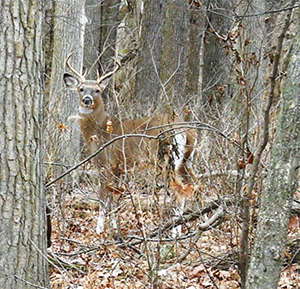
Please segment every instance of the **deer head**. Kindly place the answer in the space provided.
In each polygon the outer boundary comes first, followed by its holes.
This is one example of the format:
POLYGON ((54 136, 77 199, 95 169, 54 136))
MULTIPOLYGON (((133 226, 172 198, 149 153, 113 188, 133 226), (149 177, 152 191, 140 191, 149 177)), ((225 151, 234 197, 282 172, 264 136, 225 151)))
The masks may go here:
POLYGON ((63 77, 67 87, 73 90, 77 90, 80 96, 79 103, 81 108, 79 112, 84 114, 90 112, 94 109, 102 105, 101 95, 106 87, 108 83, 109 78, 120 69, 121 65, 117 59, 116 62, 116 66, 113 70, 102 76, 99 76, 98 71, 97 74, 98 76, 96 80, 86 80, 86 72, 83 76, 78 72, 70 65, 69 61, 72 55, 71 53, 66 60, 66 65, 70 70, 76 77, 73 76, 67 73, 65 73, 63 77))

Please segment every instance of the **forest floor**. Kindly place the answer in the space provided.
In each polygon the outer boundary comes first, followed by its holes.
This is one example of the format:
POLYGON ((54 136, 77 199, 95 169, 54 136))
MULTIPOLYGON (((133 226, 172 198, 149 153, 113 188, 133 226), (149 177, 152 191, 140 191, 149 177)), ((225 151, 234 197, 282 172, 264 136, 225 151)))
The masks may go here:
MULTIPOLYGON (((185 288, 189 289, 208 288, 240 288, 240 280, 238 266, 239 239, 241 223, 237 203, 233 196, 220 196, 217 186, 201 187, 201 198, 197 197, 197 202, 188 202, 183 216, 176 219, 174 207, 163 189, 158 190, 156 194, 150 193, 144 188, 129 188, 119 199, 119 205, 115 210, 118 221, 118 233, 114 232, 107 223, 104 233, 96 234, 97 219, 99 212, 99 203, 93 199, 95 192, 90 185, 81 185, 71 189, 63 197, 63 202, 52 206, 52 244, 48 251, 50 274, 51 288, 159 288, 163 289, 172 288, 185 288), (172 226, 182 223, 180 235, 172 233, 172 226)), ((295 262, 294 254, 287 249, 286 254, 286 264, 282 270, 280 282, 277 288, 300 288, 300 264, 295 262)), ((288 240, 300 240, 299 217, 295 216, 291 218, 288 240)), ((249 242, 253 243, 253 232, 249 242)))

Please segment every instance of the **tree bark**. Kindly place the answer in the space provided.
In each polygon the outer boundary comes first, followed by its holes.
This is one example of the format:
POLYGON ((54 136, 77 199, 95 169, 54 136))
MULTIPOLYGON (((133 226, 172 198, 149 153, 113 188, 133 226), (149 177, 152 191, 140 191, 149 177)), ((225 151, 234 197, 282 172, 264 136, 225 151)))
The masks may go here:
POLYGON ((225 11, 230 11, 232 3, 228 0, 221 1, 208 1, 207 9, 211 12, 207 12, 206 32, 204 45, 203 58, 203 67, 202 99, 203 105, 210 99, 215 99, 219 104, 223 101, 218 97, 217 87, 228 83, 230 68, 230 58, 226 56, 226 50, 221 46, 217 35, 223 36, 227 34, 232 24, 232 22, 225 11))
MULTIPOLYGON (((46 139, 47 145, 47 160, 51 163, 61 164, 61 168, 66 165, 71 165, 80 158, 80 133, 77 120, 69 120, 69 117, 77 114, 78 100, 77 92, 73 92, 66 89, 63 80, 63 72, 71 72, 66 70, 65 63, 67 56, 72 52, 71 64, 78 72, 82 72, 84 35, 84 30, 86 19, 84 13, 84 1, 80 0, 68 0, 64 1, 54 1, 54 20, 53 51, 51 72, 50 81, 50 93, 47 105, 46 139)), ((51 175, 58 175, 61 171, 57 165, 51 175)))
POLYGON ((176 1, 166 0, 166 14, 164 28, 163 51, 161 76, 162 82, 165 86, 164 90, 165 92, 163 96, 168 103, 172 102, 181 107, 184 102, 185 97, 186 77, 187 61, 189 17, 189 5, 188 1, 182 0, 174 0, 176 1))
MULTIPOLYGON (((250 175, 246 180, 246 187, 243 180, 239 181, 238 190, 241 196, 241 208, 242 224, 240 240, 240 259, 239 266, 241 278, 241 288, 245 288, 246 277, 249 263, 249 257, 250 243, 249 236, 254 224, 251 219, 251 209, 250 196, 253 190, 255 183, 257 171, 260 169, 261 158, 268 140, 268 135, 264 134, 259 134, 259 143, 257 146, 253 141, 251 134, 254 131, 261 132, 261 126, 265 125, 267 132, 269 123, 265 117, 269 115, 270 109, 272 102, 272 97, 268 98, 267 105, 261 109, 261 103, 266 104, 262 99, 264 96, 261 92, 265 90, 267 81, 265 74, 268 70, 267 63, 264 53, 268 46, 266 34, 265 18, 259 15, 259 11, 265 11, 265 1, 254 0, 252 6, 245 2, 241 3, 238 11, 239 15, 256 15, 250 18, 245 18, 242 23, 244 27, 241 31, 237 47, 239 61, 236 68, 237 76, 237 84, 234 88, 238 95, 234 103, 237 119, 239 119, 240 135, 244 135, 243 144, 244 149, 240 153, 239 159, 248 161, 248 157, 245 152, 251 148, 255 153, 253 163, 250 167, 250 175), (252 56, 255 61, 250 61, 252 56)), ((240 171, 244 173, 245 167, 240 171)))
POLYGON ((108 1, 102 1, 101 14, 101 26, 100 45, 99 49, 101 57, 100 58, 100 70, 101 74, 105 73, 109 69, 110 69, 114 66, 114 62, 112 58, 115 56, 116 46, 116 40, 117 30, 119 23, 118 17, 120 6, 120 0, 112 0, 108 1))
POLYGON ((146 1, 142 21, 141 37, 140 42, 139 59, 137 67, 136 84, 136 93, 137 101, 140 103, 142 111, 148 110, 148 113, 155 109, 159 94, 161 86, 160 77, 161 67, 162 51, 164 27, 165 12, 166 0, 158 0, 156 1, 146 1))
POLYGON ((101 26, 101 14, 102 8, 101 1, 97 0, 86 0, 85 8, 85 12, 87 19, 87 23, 85 31, 84 42, 84 70, 87 69, 89 73, 88 72, 88 77, 92 79, 96 79, 97 75, 97 71, 99 64, 99 59, 100 55, 99 48, 100 44, 101 26))
POLYGON ((203 47, 202 43, 204 31, 205 15, 204 10, 200 7, 198 7, 196 2, 191 2, 189 9, 189 36, 187 56, 186 81, 186 86, 185 91, 187 96, 194 96, 199 94, 201 89, 200 88, 200 78, 201 60, 200 58, 203 47))
POLYGON ((246 285, 246 289, 257 288, 276 288, 280 275, 286 244, 286 240, 292 202, 292 197, 297 187, 297 174, 299 169, 300 157, 300 110, 299 89, 300 67, 300 58, 297 52, 300 48, 300 41, 298 35, 293 48, 294 53, 292 56, 282 97, 281 110, 280 117, 277 124, 277 129, 273 145, 269 169, 269 173, 265 189, 263 193, 259 213, 255 240, 252 252, 246 285))
POLYGON ((44 188, 44 162, 42 146, 43 138, 43 61, 42 29, 43 13, 42 2, 37 0, 25 1, 15 1, 5 0, 0 3, 1 13, 0 38, 1 42, 0 67, 0 176, 0 232, 1 236, 0 241, 1 250, 0 257, 0 288, 31 288, 36 287, 40 288, 49 287, 47 260, 44 256, 46 249, 46 200, 44 188))

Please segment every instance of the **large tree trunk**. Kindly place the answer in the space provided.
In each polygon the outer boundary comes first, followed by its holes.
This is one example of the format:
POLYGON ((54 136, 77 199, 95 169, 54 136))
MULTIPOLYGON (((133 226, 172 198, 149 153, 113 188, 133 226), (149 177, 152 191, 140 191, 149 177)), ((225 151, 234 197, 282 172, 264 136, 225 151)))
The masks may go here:
POLYGON ((166 0, 166 14, 164 28, 163 53, 161 78, 163 83, 165 84, 165 92, 164 99, 170 102, 170 101, 180 106, 184 103, 185 97, 186 78, 187 60, 188 40, 189 32, 188 34, 189 22, 189 3, 185 0, 174 0, 176 1, 166 0))
MULTIPOLYGON (((240 242, 240 260, 239 265, 241 277, 241 288, 244 288, 245 284, 249 260, 249 255, 251 240, 251 232, 253 229, 253 222, 250 198, 253 190, 257 190, 256 174, 261 170, 261 160, 264 156, 263 153, 269 140, 267 134, 261 133, 263 130, 269 131, 269 123, 265 116, 269 115, 269 111, 272 104, 272 100, 266 101, 268 94, 262 91, 269 91, 267 86, 271 73, 270 68, 272 64, 266 56, 271 46, 270 42, 268 42, 265 18, 259 15, 259 11, 265 11, 265 1, 254 0, 252 5, 243 1, 237 11, 240 16, 247 15, 256 15, 253 17, 245 17, 242 22, 243 26, 239 28, 240 34, 235 45, 235 55, 237 64, 234 68, 236 75, 236 83, 233 87, 231 93, 236 96, 230 107, 234 107, 235 114, 232 119, 237 122, 239 129, 239 134, 244 136, 242 142, 243 149, 238 152, 239 161, 247 163, 252 150, 255 159, 251 161, 252 165, 247 167, 239 166, 241 175, 248 171, 250 176, 246 179, 241 178, 238 183, 237 190, 241 196, 242 211, 241 213, 243 222, 242 226, 240 242), (271 105, 264 105, 267 103, 271 105)), ((230 32, 234 34, 235 27, 230 32)), ((224 107, 226 112, 229 107, 224 107)))
POLYGON ((53 51, 51 72, 50 85, 50 93, 47 105, 47 122, 46 126, 47 160, 52 163, 55 163, 55 170, 52 171, 52 176, 61 172, 58 170, 58 164, 63 168, 67 165, 73 165, 80 156, 80 134, 77 121, 73 119, 69 120, 68 118, 77 114, 78 100, 78 96, 76 92, 72 92, 66 89, 63 80, 63 72, 71 73, 66 68, 65 63, 67 56, 72 52, 71 65, 80 73, 82 69, 83 57, 84 29, 86 19, 84 13, 84 1, 78 0, 67 0, 65 1, 54 1, 54 8, 53 51))
POLYGON ((232 1, 228 0, 216 1, 208 1, 207 11, 206 31, 203 54, 203 67, 204 65, 202 84, 202 101, 204 105, 208 100, 212 101, 212 99, 220 103, 222 101, 219 97, 217 88, 228 83, 230 68, 230 58, 226 56, 226 52, 220 43, 222 43, 218 36, 223 36, 227 34, 232 24, 231 20, 226 13, 220 12, 221 11, 230 11, 232 1))
POLYGON ((156 106, 161 86, 160 77, 161 67, 162 51, 164 28, 165 10, 166 0, 159 0, 155 1, 149 1, 145 3, 142 21, 142 25, 139 56, 139 61, 137 66, 136 85, 136 93, 137 101, 140 103, 142 111, 148 110, 148 113, 152 111, 156 106))
POLYGON ((119 23, 118 17, 120 6, 120 0, 111 0, 109 1, 102 1, 101 14, 101 26, 100 45, 99 49, 101 57, 100 58, 100 71, 102 74, 114 66, 114 62, 112 58, 115 56, 116 44, 116 40, 117 30, 119 23))
POLYGON ((49 287, 47 261, 45 257, 46 247, 46 201, 44 189, 44 163, 42 146, 43 136, 43 98, 42 75, 43 67, 42 24, 43 16, 41 2, 36 0, 22 1, 22 5, 17 1, 6 0, 1 2, 1 15, 0 38, 1 42, 0 67, 0 155, 0 232, 1 236, 0 241, 1 250, 0 257, 0 288, 40 288, 49 287))
POLYGON ((203 48, 203 37, 204 31, 205 15, 204 10, 200 7, 198 3, 192 1, 189 8, 189 36, 187 56, 186 81, 186 96, 193 96, 197 95, 201 92, 200 81, 200 72, 202 68, 201 63, 202 59, 201 59, 203 48))
POLYGON ((87 19, 87 23, 85 32, 84 43, 84 69, 88 69, 88 77, 92 79, 96 79, 97 75, 97 71, 99 64, 100 53, 99 51, 101 31, 101 13, 102 9, 101 5, 101 1, 97 0, 86 0, 85 12, 87 19))
POLYGON ((297 33, 297 38, 293 48, 294 52, 292 56, 282 97, 281 110, 280 117, 278 121, 276 133, 272 149, 271 160, 267 182, 262 198, 258 216, 258 220, 254 245, 252 251, 250 266, 248 270, 246 288, 276 288, 279 280, 286 244, 287 229, 289 221, 293 194, 297 188, 300 157, 300 107, 299 90, 300 68, 300 57, 298 52, 300 48, 300 40, 297 33))

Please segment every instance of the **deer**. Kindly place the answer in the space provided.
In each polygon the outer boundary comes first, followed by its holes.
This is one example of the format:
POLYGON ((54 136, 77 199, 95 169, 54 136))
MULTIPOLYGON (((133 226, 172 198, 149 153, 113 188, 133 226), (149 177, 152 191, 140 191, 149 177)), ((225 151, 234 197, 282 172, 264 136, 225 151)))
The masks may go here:
POLYGON ((196 131, 183 125, 184 121, 180 118, 176 116, 171 118, 169 114, 159 114, 136 119, 126 119, 122 120, 115 116, 108 115, 105 109, 102 95, 111 77, 120 69, 121 65, 119 61, 115 59, 115 66, 113 70, 101 76, 97 72, 97 80, 92 80, 86 79, 86 73, 83 75, 75 70, 69 63, 72 53, 66 58, 66 65, 73 75, 64 72, 63 79, 68 89, 77 90, 79 97, 79 105, 78 114, 79 124, 82 136, 88 147, 90 153, 94 153, 102 146, 116 137, 118 139, 104 150, 100 151, 98 155, 94 158, 94 163, 107 177, 103 180, 106 184, 100 195, 100 205, 98 221, 96 232, 101 234, 104 230, 105 213, 112 194, 111 183, 115 180, 119 178, 127 172, 147 166, 155 166, 158 161, 158 153, 161 142, 159 136, 164 136, 167 141, 167 157, 172 157, 174 171, 172 184, 175 189, 176 198, 179 208, 183 209, 184 203, 188 193, 183 189, 185 185, 196 180, 192 165, 197 139, 196 131))

